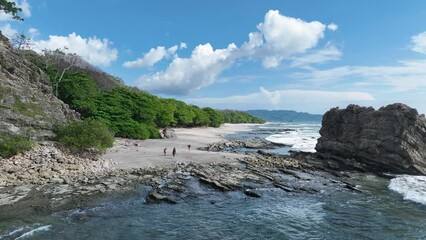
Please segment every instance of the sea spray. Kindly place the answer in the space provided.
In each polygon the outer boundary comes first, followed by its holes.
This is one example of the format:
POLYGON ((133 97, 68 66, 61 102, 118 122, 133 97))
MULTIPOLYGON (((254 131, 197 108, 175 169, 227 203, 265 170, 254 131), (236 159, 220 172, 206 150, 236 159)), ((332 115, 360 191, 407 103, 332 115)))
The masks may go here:
POLYGON ((401 175, 391 180, 388 188, 403 195, 404 200, 410 200, 421 204, 426 205, 426 176, 419 176, 401 175))

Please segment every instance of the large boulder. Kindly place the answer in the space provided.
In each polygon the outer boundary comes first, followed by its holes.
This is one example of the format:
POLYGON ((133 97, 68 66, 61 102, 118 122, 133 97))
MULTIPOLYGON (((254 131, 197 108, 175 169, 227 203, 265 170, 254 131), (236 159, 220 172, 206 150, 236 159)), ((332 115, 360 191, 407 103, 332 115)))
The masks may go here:
POLYGON ((426 174, 426 120, 424 115, 419 115, 416 109, 411 108, 406 105, 397 103, 375 110, 371 107, 362 107, 355 105, 350 105, 345 109, 334 108, 330 110, 323 116, 322 127, 320 131, 321 136, 318 140, 316 147, 317 152, 320 157, 336 161, 344 165, 352 165, 357 168, 376 173, 417 174, 426 174))

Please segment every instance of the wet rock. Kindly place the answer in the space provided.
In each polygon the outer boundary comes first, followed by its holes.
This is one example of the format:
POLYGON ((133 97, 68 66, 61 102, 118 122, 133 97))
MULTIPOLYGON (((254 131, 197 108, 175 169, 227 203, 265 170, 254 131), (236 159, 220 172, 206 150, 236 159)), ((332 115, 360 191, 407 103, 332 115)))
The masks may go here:
POLYGON ((258 193, 253 190, 249 189, 245 189, 244 191, 244 195, 245 194, 248 196, 257 198, 261 198, 261 194, 258 193))
POLYGON ((177 202, 178 201, 168 196, 164 195, 161 194, 156 191, 158 190, 154 190, 149 193, 147 201, 149 203, 160 203, 164 202, 167 203, 176 204, 177 202))

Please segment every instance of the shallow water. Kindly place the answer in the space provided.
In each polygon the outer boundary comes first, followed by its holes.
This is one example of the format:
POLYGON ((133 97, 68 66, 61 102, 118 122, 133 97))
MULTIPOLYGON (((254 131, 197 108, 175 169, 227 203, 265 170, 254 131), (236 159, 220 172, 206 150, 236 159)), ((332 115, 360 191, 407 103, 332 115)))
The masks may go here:
POLYGON ((426 239, 426 206, 410 201, 403 200, 401 195, 388 190, 389 180, 370 176, 360 178, 357 183, 363 194, 339 190, 316 194, 292 194, 276 189, 257 189, 264 196, 260 198, 249 198, 240 192, 220 193, 199 185, 201 196, 183 201, 175 205, 165 204, 144 204, 144 191, 142 187, 139 194, 125 198, 112 198, 100 199, 91 209, 61 212, 46 216, 17 216, 15 220, 0 221, 0 239, 15 239, 35 229, 40 230, 31 233, 30 239, 266 239, 411 239, 426 239))

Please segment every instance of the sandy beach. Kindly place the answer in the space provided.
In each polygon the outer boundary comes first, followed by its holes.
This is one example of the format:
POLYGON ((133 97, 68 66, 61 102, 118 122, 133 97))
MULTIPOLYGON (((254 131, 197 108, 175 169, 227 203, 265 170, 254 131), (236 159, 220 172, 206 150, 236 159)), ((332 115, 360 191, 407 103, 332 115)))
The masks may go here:
POLYGON ((114 164, 111 164, 113 169, 146 168, 161 165, 169 165, 184 162, 206 163, 213 162, 236 162, 235 158, 242 157, 243 155, 231 153, 217 152, 210 152, 197 150, 197 148, 206 146, 209 144, 221 141, 225 135, 248 130, 256 124, 225 124, 219 128, 175 128, 176 137, 168 139, 157 139, 139 140, 121 139, 116 141, 115 145, 106 152, 103 156, 105 159, 109 160, 114 164), (172 156, 172 150, 175 146, 177 153, 175 157, 172 156), (165 157, 163 151, 167 147, 167 153, 165 157), (191 145, 191 150, 188 150, 188 145, 191 145))

